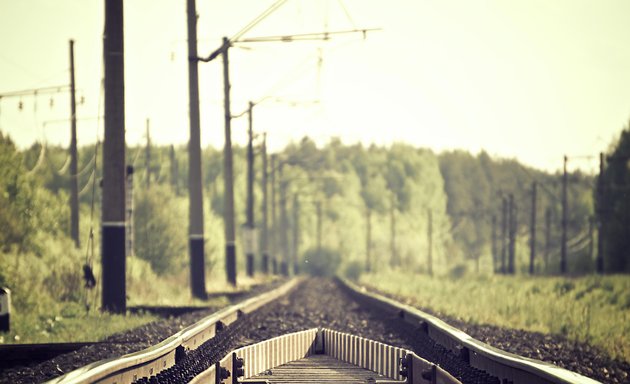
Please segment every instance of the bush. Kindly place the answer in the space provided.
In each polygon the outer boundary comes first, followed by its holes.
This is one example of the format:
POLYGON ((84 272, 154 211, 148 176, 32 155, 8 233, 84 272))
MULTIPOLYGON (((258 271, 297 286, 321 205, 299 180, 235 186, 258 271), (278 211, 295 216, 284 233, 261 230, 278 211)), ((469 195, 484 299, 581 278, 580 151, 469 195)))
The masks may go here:
POLYGON ((341 259, 339 251, 328 248, 321 248, 320 250, 316 249, 310 249, 305 252, 304 256, 306 272, 314 276, 333 276, 335 275, 340 264, 341 259))
POLYGON ((363 268, 363 264, 356 260, 346 264, 346 265, 344 269, 343 275, 347 278, 351 280, 357 281, 360 277, 364 270, 363 268))

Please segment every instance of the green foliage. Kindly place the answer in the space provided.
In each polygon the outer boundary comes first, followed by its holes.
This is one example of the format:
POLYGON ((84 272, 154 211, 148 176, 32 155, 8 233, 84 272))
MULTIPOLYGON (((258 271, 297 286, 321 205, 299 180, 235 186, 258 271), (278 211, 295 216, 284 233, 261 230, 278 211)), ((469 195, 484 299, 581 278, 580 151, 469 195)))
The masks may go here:
POLYGON ((173 192, 169 187, 161 185, 155 185, 148 189, 142 189, 137 193, 134 214, 134 246, 135 254, 140 258, 148 261, 155 272, 159 274, 164 274, 176 264, 174 260, 184 258, 187 248, 187 232, 186 207, 174 196, 173 192))
POLYGON ((456 278, 445 276, 419 278, 408 271, 361 275, 360 282, 384 292, 398 296, 416 307, 476 324, 486 324, 537 332, 559 334, 574 340, 589 343, 601 348, 613 357, 630 361, 630 313, 628 309, 630 286, 630 277, 626 275, 608 276, 603 277, 594 275, 577 278, 509 276, 486 276, 467 273, 465 278, 456 278))
POLYGON ((609 155, 607 163, 596 190, 596 199, 598 219, 602 225, 604 248, 604 268, 610 272, 630 272, 630 236, 627 235, 630 222, 630 125, 622 131, 619 139, 609 155))
POLYGON ((360 278, 361 275, 364 271, 363 263, 360 262, 355 260, 345 265, 343 272, 343 275, 347 278, 351 280, 356 281, 360 278))
POLYGON ((304 253, 305 267, 306 272, 315 276, 334 276, 341 262, 341 256, 338 251, 328 248, 321 248, 320 250, 316 249, 309 249, 304 253))

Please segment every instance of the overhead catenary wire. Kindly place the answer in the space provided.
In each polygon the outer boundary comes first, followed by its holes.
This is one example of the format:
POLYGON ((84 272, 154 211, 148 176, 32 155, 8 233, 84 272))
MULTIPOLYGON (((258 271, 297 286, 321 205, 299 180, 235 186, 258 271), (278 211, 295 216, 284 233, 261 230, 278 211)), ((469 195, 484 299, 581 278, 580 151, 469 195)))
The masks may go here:
POLYGON ((262 13, 249 23, 233 36, 230 39, 230 41, 234 41, 240 39, 243 35, 249 31, 259 23, 274 12, 288 1, 286 0, 278 0, 262 13))

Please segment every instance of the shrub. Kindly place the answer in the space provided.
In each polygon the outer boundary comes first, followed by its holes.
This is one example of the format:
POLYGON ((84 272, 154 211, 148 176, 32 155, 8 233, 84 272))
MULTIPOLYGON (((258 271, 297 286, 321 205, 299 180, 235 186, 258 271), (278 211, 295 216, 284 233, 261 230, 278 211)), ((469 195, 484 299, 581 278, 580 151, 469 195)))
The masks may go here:
POLYGON ((351 280, 357 281, 360 277, 363 272, 363 264, 360 262, 355 260, 348 263, 345 267, 343 273, 343 275, 347 278, 351 280))
POLYGON ((341 258, 338 251, 329 248, 313 249, 313 248, 306 251, 304 255, 306 273, 316 276, 334 276, 340 264, 341 258))

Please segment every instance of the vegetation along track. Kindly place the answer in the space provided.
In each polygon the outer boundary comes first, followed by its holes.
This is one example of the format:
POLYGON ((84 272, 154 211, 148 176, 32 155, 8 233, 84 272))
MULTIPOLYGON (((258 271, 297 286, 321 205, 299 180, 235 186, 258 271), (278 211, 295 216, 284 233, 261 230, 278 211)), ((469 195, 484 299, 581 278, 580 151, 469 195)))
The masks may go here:
MULTIPOLYGON (((163 374, 160 381, 147 381, 138 376, 138 382, 177 382, 186 381, 218 361, 230 351, 242 346, 292 332, 321 327, 337 330, 411 350, 421 357, 438 364, 464 383, 500 383, 499 379, 473 367, 466 361, 476 363, 480 358, 474 350, 474 345, 466 345, 449 341, 448 334, 429 330, 432 325, 414 319, 410 311, 401 316, 400 309, 386 308, 349 290, 336 280, 308 278, 289 294, 250 313, 246 313, 217 333, 215 337, 208 340, 199 348, 188 351, 181 349, 176 352, 173 360, 179 364, 170 369, 170 380, 163 374), (435 338, 452 350, 436 343, 435 338)), ((593 382, 585 378, 572 374, 567 371, 559 370, 555 373, 569 377, 569 381, 553 378, 553 372, 549 373, 551 379, 542 382, 593 382)))

